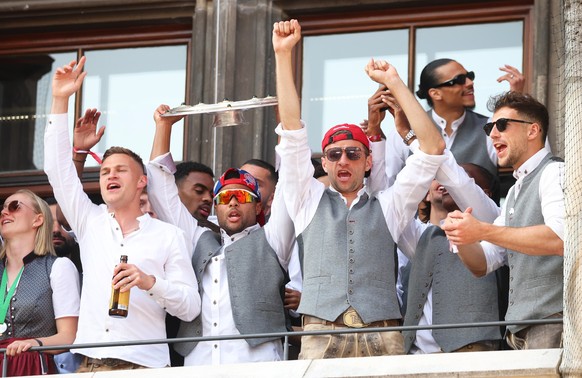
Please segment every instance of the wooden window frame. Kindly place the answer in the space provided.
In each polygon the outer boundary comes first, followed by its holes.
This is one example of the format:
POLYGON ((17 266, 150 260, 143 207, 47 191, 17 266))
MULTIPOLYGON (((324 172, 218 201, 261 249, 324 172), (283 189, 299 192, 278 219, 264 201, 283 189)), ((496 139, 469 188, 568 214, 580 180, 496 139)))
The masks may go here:
MULTIPOLYGON (((180 23, 176 24, 121 27, 103 27, 80 30, 55 31, 46 33, 32 33, 22 32, 0 38, 0 56, 7 56, 46 53, 75 52, 78 58, 87 50, 97 50, 178 45, 187 45, 187 52, 185 89, 186 101, 189 101, 189 93, 186 89, 191 79, 190 64, 190 55, 192 39, 192 24, 180 23)), ((48 179, 42 170, 28 170, 5 173, 0 172, 0 199, 5 198, 17 190, 24 187, 32 190, 41 196, 52 196, 52 189, 48 183, 48 179)), ((99 194, 98 167, 86 168, 83 177, 84 190, 90 194, 99 194)), ((81 103, 82 105, 81 91, 76 95, 75 108, 75 119, 82 114, 81 103)), ((184 141, 186 141, 188 127, 184 126, 184 141)))

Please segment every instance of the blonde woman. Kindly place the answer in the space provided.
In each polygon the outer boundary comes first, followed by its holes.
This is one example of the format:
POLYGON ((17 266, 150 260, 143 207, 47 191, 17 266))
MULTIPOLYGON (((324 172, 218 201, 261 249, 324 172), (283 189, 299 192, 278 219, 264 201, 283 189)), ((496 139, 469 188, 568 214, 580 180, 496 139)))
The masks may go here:
POLYGON ((4 201, 0 217, 0 233, 4 241, 0 251, 0 348, 7 348, 8 362, 8 376, 36 375, 56 372, 52 356, 48 353, 29 352, 30 347, 70 344, 74 341, 76 332, 79 309, 79 278, 76 268, 69 259, 56 257, 52 241, 52 228, 53 222, 50 209, 46 202, 29 190, 19 190, 4 201))

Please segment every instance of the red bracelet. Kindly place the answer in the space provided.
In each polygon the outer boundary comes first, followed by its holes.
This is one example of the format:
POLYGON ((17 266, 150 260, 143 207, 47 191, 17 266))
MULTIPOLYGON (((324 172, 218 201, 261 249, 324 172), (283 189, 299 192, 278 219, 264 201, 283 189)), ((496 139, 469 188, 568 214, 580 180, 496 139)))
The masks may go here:
POLYGON ((368 136, 369 141, 373 142, 377 142, 382 140, 382 136, 381 134, 377 134, 377 135, 368 136))

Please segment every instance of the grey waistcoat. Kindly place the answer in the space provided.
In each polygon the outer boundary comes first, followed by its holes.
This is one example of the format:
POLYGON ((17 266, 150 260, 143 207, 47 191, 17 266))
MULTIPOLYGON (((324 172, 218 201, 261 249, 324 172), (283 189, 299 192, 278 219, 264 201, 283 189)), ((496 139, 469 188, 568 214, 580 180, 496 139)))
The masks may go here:
MULTIPOLYGON (((285 332, 286 328, 283 299, 284 295, 284 286, 288 280, 286 272, 280 265, 275 251, 271 248, 266 239, 264 229, 260 228, 226 247, 224 251, 226 263, 230 298, 234 320, 236 327, 242 335, 258 333, 285 332)), ((193 254, 192 262, 197 278, 199 291, 203 292, 202 279, 204 271, 210 260, 221 248, 220 236, 209 231, 202 234, 193 254)), ((202 326, 201 315, 191 322, 181 322, 177 337, 202 336, 202 326)), ((196 347, 196 342, 175 344, 175 350, 183 356, 187 355, 196 347)), ((245 339, 252 348, 265 342, 278 339, 277 337, 255 339, 245 339)))
MULTIPOLYGON (((507 250, 507 263, 510 269, 510 288, 508 309, 506 315, 506 320, 520 320, 541 319, 553 314, 563 311, 563 256, 531 256, 515 251, 507 250)), ((510 227, 524 227, 544 224, 541 208, 541 201, 539 197, 539 182, 543 171, 549 163, 560 160, 548 154, 542 161, 539 166, 524 179, 518 198, 514 198, 514 186, 510 190, 507 197, 506 214, 506 225, 510 227)), ((514 333, 528 326, 508 326, 508 330, 514 333)))
MULTIPOLYGON (((451 147, 451 151, 459 164, 470 163, 483 167, 495 177, 497 177, 497 167, 492 163, 487 150, 487 137, 483 129, 488 118, 470 110, 466 110, 466 115, 463 123, 459 125, 456 134, 455 139, 451 147)), ((442 129, 439 126, 439 129, 442 133, 442 129)), ((432 120, 432 115, 428 115, 430 116, 432 120)))
MULTIPOLYGON (((14 337, 35 338, 52 336, 57 333, 52 297, 53 292, 50 283, 50 275, 53 264, 57 257, 52 255, 38 256, 31 253, 24 258, 25 266, 15 293, 12 298, 4 321, 8 328, 0 338, 2 340, 14 337)), ((0 275, 4 273, 5 261, 0 261, 0 275)))
POLYGON ((334 321, 351 305, 358 313, 364 322, 401 318, 395 287, 394 243, 388 229, 378 200, 364 194, 353 208, 349 210, 340 195, 327 189, 324 193, 314 216, 311 222, 298 238, 303 275, 303 287, 302 296, 298 312, 330 321, 334 321))
MULTIPOLYGON (((495 321, 499 320, 496 276, 492 274, 478 279, 466 268, 457 255, 449 251, 449 243, 444 233, 439 227, 430 226, 422 235, 418 243, 415 256, 413 257, 408 289, 408 305, 403 325, 418 325, 429 291, 432 285, 433 324, 451 324, 495 321)), ((499 327, 480 327, 478 328, 436 329, 432 331, 432 335, 443 351, 450 352, 477 341, 496 340, 501 339, 501 332, 499 327)), ((403 331, 405 342, 405 352, 408 353, 416 337, 416 331, 403 331)))

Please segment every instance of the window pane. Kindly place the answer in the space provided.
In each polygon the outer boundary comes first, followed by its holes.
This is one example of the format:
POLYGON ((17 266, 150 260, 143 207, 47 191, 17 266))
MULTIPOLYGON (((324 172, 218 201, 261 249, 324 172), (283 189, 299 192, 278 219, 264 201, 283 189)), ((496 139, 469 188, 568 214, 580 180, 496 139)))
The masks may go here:
MULTIPOLYGON (((43 170, 43 142, 46 119, 46 115, 50 112, 52 93, 51 81, 56 69, 68 63, 77 56, 74 52, 64 53, 20 56, 16 57, 0 57, 0 173, 28 170, 43 170)), ((74 109, 74 95, 69 102, 70 109, 74 109)), ((74 117, 72 113, 69 118, 70 123, 74 117)))
MULTIPOLYGON (((509 90, 508 82, 497 83, 496 79, 506 73, 499 70, 504 64, 508 64, 522 71, 523 63, 523 21, 494 23, 441 27, 422 28, 417 30, 417 49, 415 73, 415 90, 418 89, 420 74, 425 65, 436 59, 443 58, 455 59, 469 71, 474 71, 476 75, 474 86, 475 90, 476 112, 486 115, 491 115, 487 108, 487 102, 490 96, 509 90)), ((428 110, 428 104, 423 100, 423 103, 428 110)))
MULTIPOLYGON (((333 125, 344 123, 358 124, 367 117, 367 99, 377 90, 377 85, 369 79, 364 70, 365 66, 372 57, 376 59, 385 59, 394 65, 405 82, 407 82, 408 30, 392 30, 386 31, 314 36, 304 37, 302 99, 302 117, 307 123, 310 147, 314 153, 321 150, 321 140, 325 132, 333 125)), ((391 117, 387 116, 385 125, 390 125, 391 117)))
MULTIPOLYGON (((86 69, 88 73, 83 89, 83 111, 88 108, 97 108, 102 114, 100 123, 107 126, 104 137, 95 149, 101 153, 111 146, 120 146, 128 148, 139 154, 145 162, 149 160, 155 128, 153 114, 158 105, 166 104, 173 108, 185 102, 186 63, 187 45, 171 46, 88 51, 84 54, 87 58, 86 69)), ((171 151, 176 160, 183 159, 183 120, 174 125, 172 132, 171 151)), ((94 161, 89 158, 87 162, 95 165, 94 161)))

